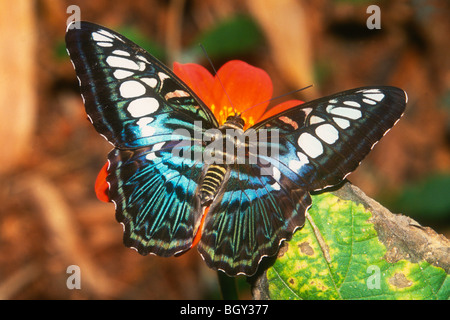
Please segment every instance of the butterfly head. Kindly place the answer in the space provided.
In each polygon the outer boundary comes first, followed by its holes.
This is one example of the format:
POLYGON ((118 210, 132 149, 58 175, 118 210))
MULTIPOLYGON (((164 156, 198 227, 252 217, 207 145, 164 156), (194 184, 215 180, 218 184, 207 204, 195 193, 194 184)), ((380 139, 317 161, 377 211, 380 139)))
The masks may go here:
POLYGON ((245 126, 245 122, 241 115, 236 113, 235 115, 229 116, 228 116, 226 121, 224 125, 225 126, 229 127, 233 127, 237 129, 243 130, 244 126, 245 126))

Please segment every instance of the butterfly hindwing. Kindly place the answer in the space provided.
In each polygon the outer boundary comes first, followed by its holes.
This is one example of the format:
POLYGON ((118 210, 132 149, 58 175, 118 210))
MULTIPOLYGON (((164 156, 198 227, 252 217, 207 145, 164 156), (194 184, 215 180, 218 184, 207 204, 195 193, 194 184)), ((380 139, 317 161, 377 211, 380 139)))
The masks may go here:
POLYGON ((282 240, 290 238, 296 228, 303 226, 305 217, 304 213, 311 204, 311 199, 307 191, 303 190, 281 175, 279 171, 273 176, 262 174, 260 165, 254 164, 234 164, 227 167, 228 176, 207 214, 198 248, 200 253, 211 268, 219 269, 230 275, 242 274, 251 275, 255 273, 262 257, 275 255, 282 240))
POLYGON ((129 150, 113 149, 109 155, 110 166, 108 170, 110 174, 107 179, 111 186, 110 191, 110 196, 116 204, 116 219, 124 224, 124 241, 127 246, 136 248, 138 252, 144 255, 151 253, 163 256, 171 256, 189 249, 202 217, 202 210, 196 192, 198 186, 197 181, 201 180, 202 165, 187 158, 172 156, 172 150, 164 147, 165 142, 151 146, 129 150))

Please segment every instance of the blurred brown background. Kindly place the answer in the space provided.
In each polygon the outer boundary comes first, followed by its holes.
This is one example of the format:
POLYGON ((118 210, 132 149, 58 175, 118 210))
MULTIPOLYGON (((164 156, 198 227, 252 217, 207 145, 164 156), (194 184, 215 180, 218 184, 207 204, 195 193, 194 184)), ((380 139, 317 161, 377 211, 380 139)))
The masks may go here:
MULTIPOLYGON (((449 237, 450 151, 450 40, 450 2, 443 0, 336 1, 264 0, 231 1, 211 0, 62 1, 46 0, 0 1, 0 144, 2 148, 0 162, 0 299, 202 299, 219 298, 216 273, 207 268, 196 251, 192 250, 179 258, 143 257, 122 245, 122 226, 115 221, 113 205, 99 202, 94 195, 94 182, 110 148, 87 121, 73 68, 65 52, 64 37, 67 20, 73 12, 66 13, 69 5, 78 5, 82 19, 100 24, 125 34, 155 54, 170 66, 175 61, 200 63, 211 69, 204 56, 198 54, 198 42, 204 44, 217 68, 227 60, 241 59, 267 71, 273 80, 275 96, 310 85, 314 87, 291 97, 306 100, 359 86, 372 85, 395 85, 407 91, 409 100, 405 116, 373 151, 349 180, 393 211, 410 215, 420 223, 429 225, 449 237), (78 265, 81 269, 81 290, 69 290, 66 285, 68 265, 78 265), (370 15, 366 11, 370 4, 377 4, 381 10, 381 29, 367 29, 366 22, 370 15)), ((241 297, 251 297, 244 280, 241 297)))

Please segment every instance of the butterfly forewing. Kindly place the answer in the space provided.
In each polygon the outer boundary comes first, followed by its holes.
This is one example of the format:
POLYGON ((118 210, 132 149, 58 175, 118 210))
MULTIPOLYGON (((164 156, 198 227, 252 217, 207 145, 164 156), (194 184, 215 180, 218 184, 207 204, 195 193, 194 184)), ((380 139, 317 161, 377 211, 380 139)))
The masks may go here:
POLYGON ((299 185, 310 191, 319 190, 338 183, 354 170, 386 132, 399 120, 404 111, 407 99, 406 94, 403 90, 393 87, 368 87, 353 89, 306 103, 288 110, 259 123, 254 126, 255 130, 265 129, 271 132, 278 132, 280 147, 278 156, 274 158, 265 158, 287 176, 291 177, 299 185))
POLYGON ((67 48, 77 73, 87 113, 97 131, 104 136, 115 146, 121 148, 128 148, 144 146, 166 140, 170 142, 174 129, 185 127, 189 130, 193 130, 194 121, 202 121, 205 130, 217 126, 217 122, 211 112, 191 90, 166 67, 144 50, 129 40, 111 30, 86 22, 80 22, 80 29, 68 29, 66 36, 67 48))

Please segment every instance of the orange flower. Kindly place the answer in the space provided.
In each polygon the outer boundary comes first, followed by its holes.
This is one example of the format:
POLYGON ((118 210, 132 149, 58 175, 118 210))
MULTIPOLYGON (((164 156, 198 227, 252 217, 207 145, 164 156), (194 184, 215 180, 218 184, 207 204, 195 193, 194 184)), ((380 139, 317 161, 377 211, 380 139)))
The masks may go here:
MULTIPOLYGON (((297 105, 303 102, 296 100, 292 100, 279 104, 265 112, 273 93, 273 87, 271 79, 265 71, 238 60, 232 60, 223 65, 214 77, 204 66, 193 64, 186 64, 174 63, 174 73, 192 89, 199 97, 212 111, 220 125, 224 124, 228 116, 242 113, 242 117, 246 123, 245 130, 256 123, 297 105)), ((108 184, 106 181, 108 164, 105 164, 98 175, 95 186, 96 194, 99 200, 109 202, 108 191, 108 184)))
POLYGON ((106 162, 100 171, 96 179, 95 186, 95 190, 97 198, 101 201, 106 202, 110 202, 109 193, 109 186, 106 180, 106 179, 108 175, 108 171, 107 170, 110 162, 106 162))

